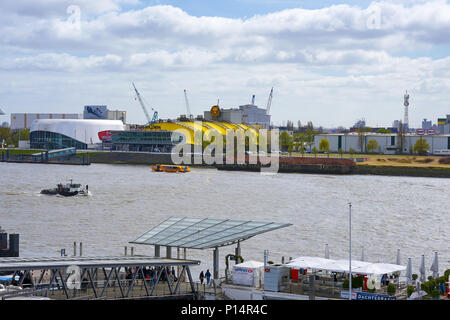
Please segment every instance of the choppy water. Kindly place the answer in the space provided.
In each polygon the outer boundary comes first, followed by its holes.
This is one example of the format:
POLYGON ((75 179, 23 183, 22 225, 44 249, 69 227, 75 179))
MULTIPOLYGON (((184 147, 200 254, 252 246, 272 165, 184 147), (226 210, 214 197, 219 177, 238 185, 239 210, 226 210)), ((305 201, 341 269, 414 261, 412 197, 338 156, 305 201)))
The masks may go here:
MULTIPOLYGON (((73 242, 83 242, 83 255, 122 255, 125 245, 170 216, 209 217, 293 223, 290 227, 255 236, 241 244, 243 258, 263 261, 263 249, 269 249, 269 260, 280 262, 282 256, 293 257, 304 255, 324 256, 325 243, 329 244, 330 258, 343 259, 348 258, 348 202, 352 202, 352 257, 359 259, 363 245, 366 261, 395 263, 397 249, 401 250, 402 264, 406 265, 408 256, 413 260, 413 273, 418 273, 421 255, 425 255, 428 276, 435 250, 439 252, 440 273, 450 267, 449 223, 450 219, 450 179, 404 177, 311 175, 307 174, 282 174, 267 176, 249 172, 226 172, 213 169, 194 169, 188 174, 155 173, 147 166, 93 164, 89 166, 78 166, 0 163, 0 224, 8 233, 20 233, 21 256, 58 256, 61 248, 72 254, 73 242), (70 179, 88 185, 92 196, 70 198, 40 195, 40 190, 70 179)), ((188 258, 202 260, 201 266, 193 271, 212 269, 212 250, 188 250, 188 258)), ((225 267, 224 256, 234 252, 234 246, 220 248, 220 266, 222 274, 225 267)), ((153 254, 153 246, 136 246, 136 254, 153 254)))

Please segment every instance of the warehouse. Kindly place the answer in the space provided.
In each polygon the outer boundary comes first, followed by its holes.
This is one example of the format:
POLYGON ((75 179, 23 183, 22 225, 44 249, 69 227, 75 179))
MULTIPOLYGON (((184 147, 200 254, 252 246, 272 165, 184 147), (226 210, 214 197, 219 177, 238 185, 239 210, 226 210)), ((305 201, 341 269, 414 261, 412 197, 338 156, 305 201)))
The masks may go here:
POLYGON ((11 130, 17 130, 30 129, 32 124, 34 120, 39 119, 82 119, 82 114, 70 113, 71 114, 65 113, 11 113, 11 130))
MULTIPOLYGON (((330 152, 338 153, 341 148, 343 152, 348 153, 352 149, 356 152, 367 153, 367 144, 369 140, 375 140, 378 144, 378 149, 373 151, 374 152, 385 154, 392 154, 399 153, 399 136, 396 134, 365 133, 361 136, 356 133, 351 133, 349 134, 320 134, 316 135, 314 144, 318 151, 319 150, 320 140, 325 139, 329 142, 330 152), (361 151, 361 144, 363 148, 361 151)), ((402 153, 408 153, 415 148, 414 146, 418 139, 425 139, 430 146, 429 153, 438 155, 443 154, 450 154, 450 135, 429 135, 405 134, 402 153)))

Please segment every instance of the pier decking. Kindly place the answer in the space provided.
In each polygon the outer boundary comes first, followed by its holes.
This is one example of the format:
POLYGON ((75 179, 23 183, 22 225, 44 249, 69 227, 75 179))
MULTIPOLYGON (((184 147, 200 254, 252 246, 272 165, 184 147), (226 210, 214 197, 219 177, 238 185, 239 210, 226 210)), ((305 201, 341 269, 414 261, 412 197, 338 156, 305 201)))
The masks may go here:
POLYGON ((0 299, 8 299, 23 295, 28 296, 48 297, 52 299, 156 299, 160 298, 169 299, 198 299, 197 292, 190 271, 189 266, 201 264, 199 261, 192 260, 159 258, 143 256, 134 256, 130 257, 72 257, 50 258, 0 258, 0 272, 13 274, 13 278, 17 275, 21 276, 16 285, 23 286, 23 290, 11 291, 0 294, 0 299), (174 276, 173 271, 177 266, 182 270, 174 276), (152 270, 152 277, 147 276, 148 270, 152 270))

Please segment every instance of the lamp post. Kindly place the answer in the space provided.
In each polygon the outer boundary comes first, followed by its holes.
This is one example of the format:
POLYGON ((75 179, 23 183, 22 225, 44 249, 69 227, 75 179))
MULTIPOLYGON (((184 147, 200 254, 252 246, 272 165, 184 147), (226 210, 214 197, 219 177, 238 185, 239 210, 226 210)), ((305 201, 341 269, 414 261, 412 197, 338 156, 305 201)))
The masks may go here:
POLYGON ((352 298, 352 279, 351 262, 351 209, 352 205, 353 204, 349 203, 349 300, 353 299, 352 298))

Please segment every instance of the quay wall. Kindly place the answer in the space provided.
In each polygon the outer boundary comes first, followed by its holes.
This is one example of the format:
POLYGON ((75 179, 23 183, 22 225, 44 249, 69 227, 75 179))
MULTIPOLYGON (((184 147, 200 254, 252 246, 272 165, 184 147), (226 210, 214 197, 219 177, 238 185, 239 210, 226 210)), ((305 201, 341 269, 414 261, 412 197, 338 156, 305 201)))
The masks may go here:
POLYGON ((353 174, 366 175, 376 175, 399 176, 426 177, 450 178, 450 168, 439 167, 399 166, 381 166, 361 165, 357 165, 353 170, 353 174))
POLYGON ((140 164, 144 165, 157 164, 173 164, 171 158, 171 154, 165 153, 144 153, 122 152, 93 152, 89 154, 89 159, 91 163, 121 164, 140 164))

